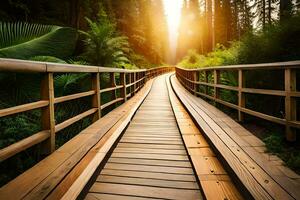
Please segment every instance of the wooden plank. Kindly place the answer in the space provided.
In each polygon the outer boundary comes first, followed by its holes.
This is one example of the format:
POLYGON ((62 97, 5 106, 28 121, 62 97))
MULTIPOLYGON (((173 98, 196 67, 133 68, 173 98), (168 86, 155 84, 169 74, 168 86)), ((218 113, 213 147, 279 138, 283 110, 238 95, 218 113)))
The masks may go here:
POLYGON ((119 142, 118 147, 127 147, 142 148, 159 149, 184 149, 184 146, 180 145, 169 145, 165 144, 167 145, 161 144, 141 144, 137 143, 139 144, 131 143, 120 143, 119 142))
POLYGON ((178 145, 182 144, 182 141, 176 141, 162 140, 158 140, 154 139, 150 140, 138 139, 134 139, 122 138, 120 142, 127 143, 135 143, 142 144, 140 143, 145 144, 161 144, 174 145, 178 145))
POLYGON ((152 154, 161 154, 178 155, 186 155, 186 151, 184 150, 173 150, 157 149, 150 149, 134 148, 123 148, 119 147, 114 150, 114 152, 131 153, 140 153, 140 152, 152 154))
POLYGON ((116 170, 104 169, 101 171, 101 175, 122 176, 127 177, 145 178, 162 180, 179 181, 184 181, 195 182, 196 180, 195 176, 190 174, 171 174, 167 173, 149 172, 136 171, 132 171, 116 170))
POLYGON ((137 164, 153 166, 165 166, 182 167, 191 168, 191 165, 189 161, 179 161, 161 160, 144 159, 126 158, 111 158, 107 161, 110 163, 115 163, 132 164, 137 164))
POLYGON ((200 181, 203 188, 204 193, 207 199, 211 199, 222 200, 227 199, 234 200, 238 200, 242 199, 242 197, 235 187, 232 182, 226 181, 200 181))
POLYGON ((173 141, 182 142, 181 138, 176 138, 162 137, 156 136, 158 137, 150 137, 136 136, 132 136, 124 135, 124 137, 122 137, 123 139, 134 140, 141 140, 145 141, 149 140, 153 140, 153 139, 157 141, 171 141, 169 142, 173 141))
POLYGON ((98 177, 97 182, 108 183, 130 184, 133 185, 150 186, 168 188, 187 189, 195 190, 199 189, 197 182, 176 181, 162 180, 140 178, 124 177, 114 176, 102 175, 98 177))
POLYGON ((215 155, 211 148, 205 147, 201 148, 188 148, 189 155, 193 156, 192 155, 198 156, 196 155, 201 156, 206 156, 210 157, 215 156, 215 155))
POLYGON ((193 170, 191 168, 173 167, 158 166, 140 165, 128 164, 112 163, 108 163, 105 165, 105 169, 121 170, 130 171, 138 171, 155 172, 166 173, 183 174, 193 174, 193 170))
POLYGON ((184 155, 168 155, 156 154, 152 154, 134 153, 113 153, 111 157, 120 158, 137 158, 148 159, 165 160, 183 161, 187 161, 188 159, 188 157, 184 155))
POLYGON ((196 171, 197 175, 211 174, 216 175, 227 174, 221 164, 216 157, 210 157, 194 155, 191 155, 191 158, 196 171))
POLYGON ((131 195, 143 197, 157 198, 161 198, 162 196, 167 199, 202 199, 200 198, 201 196, 200 191, 194 190, 189 190, 165 188, 152 187, 146 186, 126 185, 120 184, 102 183, 98 183, 96 182, 92 187, 90 191, 90 192, 99 193, 114 194, 127 195, 131 195))
POLYGON ((202 135, 183 135, 183 139, 187 148, 204 147, 209 147, 208 143, 206 141, 202 135))
POLYGON ((113 200, 111 199, 116 200, 154 200, 157 198, 146 198, 133 196, 123 195, 114 195, 108 194, 92 193, 88 193, 86 197, 85 196, 85 200, 100 200, 98 199, 105 200, 113 200))

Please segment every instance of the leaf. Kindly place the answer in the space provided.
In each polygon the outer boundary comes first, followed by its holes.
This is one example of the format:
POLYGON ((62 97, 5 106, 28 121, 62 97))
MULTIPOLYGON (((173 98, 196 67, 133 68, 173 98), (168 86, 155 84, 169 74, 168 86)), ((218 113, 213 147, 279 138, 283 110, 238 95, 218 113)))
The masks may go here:
POLYGON ((28 59, 35 56, 51 56, 63 59, 69 56, 73 53, 77 39, 77 31, 71 28, 48 25, 35 24, 31 24, 22 22, 13 23, 5 22, 0 22, 0 57, 23 59, 28 59))

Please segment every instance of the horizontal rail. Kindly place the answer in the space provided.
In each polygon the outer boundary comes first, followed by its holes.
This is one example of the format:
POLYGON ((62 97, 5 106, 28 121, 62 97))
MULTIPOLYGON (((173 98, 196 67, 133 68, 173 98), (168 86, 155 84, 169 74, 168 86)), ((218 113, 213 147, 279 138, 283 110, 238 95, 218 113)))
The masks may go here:
POLYGON ((176 75, 182 85, 192 93, 198 96, 206 98, 238 111, 238 120, 243 122, 244 114, 248 114, 275 123, 286 126, 286 139, 293 142, 296 138, 296 132, 295 128, 300 128, 300 123, 297 119, 297 100, 300 96, 300 91, 297 91, 296 85, 297 85, 296 75, 300 68, 300 61, 291 61, 293 62, 269 63, 265 64, 247 65, 224 66, 195 69, 184 69, 176 66, 176 75), (252 71, 263 70, 261 69, 278 70, 282 70, 284 74, 284 86, 281 86, 286 90, 278 90, 255 88, 249 88, 245 87, 245 78, 244 71, 252 71), (285 114, 283 118, 273 116, 246 108, 245 102, 247 97, 246 94, 279 96, 285 98, 285 114), (222 84, 220 82, 220 73, 224 72, 228 73, 238 71, 238 85, 234 86, 222 84), (220 89, 223 89, 237 92, 238 101, 237 105, 220 99, 220 89), (208 82, 208 71, 212 76, 212 80, 208 82), (207 94, 209 87, 212 95, 207 94), (204 81, 200 81, 200 77, 204 77, 204 81), (203 86, 200 92, 199 86, 203 86))
POLYGON ((115 90, 119 89, 123 87, 122 85, 118 86, 102 89, 100 91, 100 93, 103 93, 115 90))
POLYGON ((41 119, 42 131, 13 144, 0 150, 0 162, 45 140, 49 145, 44 145, 42 152, 47 152, 52 153, 55 149, 55 137, 56 133, 89 116, 93 116, 93 121, 98 120, 101 116, 102 110, 107 108, 120 102, 126 102, 128 98, 133 97, 139 89, 145 85, 146 81, 161 74, 174 70, 174 67, 160 67, 148 69, 126 70, 128 69, 109 68, 93 66, 87 66, 68 64, 63 64, 44 62, 28 61, 13 59, 6 59, 0 58, 0 72, 10 72, 17 73, 21 72, 28 73, 41 73, 43 76, 41 83, 41 100, 35 102, 3 109, 0 109, 0 118, 3 117, 37 109, 41 109, 41 119), (88 91, 59 97, 55 97, 54 84, 55 81, 54 76, 55 73, 86 73, 91 75, 91 81, 92 89, 88 91), (59 124, 55 124, 55 110, 54 108, 56 104, 78 99, 84 97, 91 97, 92 101, 92 108, 59 124), (109 74, 110 78, 108 88, 100 89, 101 80, 100 79, 102 73, 109 74), (101 105, 101 95, 106 92, 111 92, 111 97, 107 103, 101 105), (116 85, 116 78, 115 74, 120 74, 120 85, 116 85), (128 84, 131 87, 128 89, 128 84), (115 92, 120 89, 120 92, 115 92))
POLYGON ((44 141, 51 136, 49 131, 40 131, 42 132, 35 133, 35 134, 24 139, 11 145, 0 150, 0 162, 1 162, 15 155, 20 152, 25 150, 35 145, 44 141))
POLYGON ((54 103, 56 104, 68 101, 77 99, 89 96, 94 95, 96 92, 92 90, 93 91, 84 92, 71 95, 60 97, 54 99, 54 103))
POLYGON ((97 112, 97 108, 93 108, 80 114, 75 116, 75 117, 69 119, 55 126, 55 131, 56 133, 60 131, 77 122, 84 118, 93 114, 96 112, 97 112))
POLYGON ((0 110, 0 117, 2 117, 10 115, 17 114, 19 113, 28 111, 33 110, 40 108, 45 107, 49 105, 49 101, 46 101, 42 100, 40 101, 39 101, 31 103, 21 105, 9 108, 3 109, 0 110))
POLYGON ((102 110, 112 105, 124 100, 123 98, 118 98, 105 104, 101 106, 101 108, 102 110))

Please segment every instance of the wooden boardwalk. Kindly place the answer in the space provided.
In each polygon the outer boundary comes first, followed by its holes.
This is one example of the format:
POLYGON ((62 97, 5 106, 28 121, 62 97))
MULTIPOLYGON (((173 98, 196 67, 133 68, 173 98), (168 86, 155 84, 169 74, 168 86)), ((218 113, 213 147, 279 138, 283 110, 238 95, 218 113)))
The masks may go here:
POLYGON ((164 199, 202 199, 198 183, 178 128, 176 122, 169 99, 168 92, 165 80, 165 76, 161 76, 155 81, 149 94, 137 112, 129 126, 108 161, 87 194, 86 199, 141 199, 145 198, 164 199))
MULTIPOLYGON (((200 93, 197 84, 213 87, 215 91, 213 99, 218 103, 223 103, 218 98, 218 88, 235 88, 218 84, 218 68, 214 69, 215 84, 198 82, 198 73, 176 68, 176 75, 160 75, 171 71, 172 68, 165 67, 147 70, 130 71, 126 70, 78 67, 67 66, 58 68, 50 64, 30 63, 31 70, 45 73, 45 81, 49 95, 37 102, 0 110, 0 117, 16 114, 44 107, 44 119, 51 122, 44 130, 7 147, 0 151, 0 160, 5 160, 26 149, 47 140, 50 145, 46 149, 50 152, 55 145, 55 133, 88 116, 93 116, 94 123, 92 124, 40 162, 0 188, 0 199, 62 199, 66 200, 83 198, 94 200, 119 199, 123 200, 152 199, 221 199, 300 199, 300 176, 284 166, 282 160, 265 152, 266 148, 264 143, 224 113, 195 95, 209 96, 200 93), (92 90, 76 94, 55 98, 53 88, 53 73, 71 72, 92 73, 92 90), (81 98, 92 96, 92 108, 59 124, 55 123, 54 104, 81 98), (110 80, 109 88, 100 88, 100 73, 108 73, 110 80), (120 106, 100 118, 101 111, 121 102, 120 106), (101 93, 112 93, 110 101, 101 105, 101 93), (120 73, 120 83, 116 82, 115 73, 120 73)), ((299 92, 295 91, 293 79, 295 70, 287 68, 285 74, 288 81, 284 88, 292 88, 286 92, 293 97, 300 96, 299 92)), ((27 69, 28 63, 17 63, 5 60, 2 64, 6 70, 6 62, 11 62, 17 71, 27 69)), ((298 126, 292 115, 287 117, 287 129, 298 126)), ((243 91, 250 91, 239 83, 239 102, 243 104, 243 91)), ((243 105, 237 107, 225 103, 239 109, 239 119, 243 115, 242 111, 249 114, 249 109, 244 110, 243 105)), ((274 94, 273 90, 255 90, 261 93, 274 94)), ((294 98, 286 99, 286 106, 293 105, 294 98)), ((239 82, 243 82, 242 72, 239 68, 239 82)), ((286 136, 292 136, 291 131, 286 136)), ((259 116, 257 112, 251 114, 259 116)), ((292 62, 289 66, 295 66, 292 62)))

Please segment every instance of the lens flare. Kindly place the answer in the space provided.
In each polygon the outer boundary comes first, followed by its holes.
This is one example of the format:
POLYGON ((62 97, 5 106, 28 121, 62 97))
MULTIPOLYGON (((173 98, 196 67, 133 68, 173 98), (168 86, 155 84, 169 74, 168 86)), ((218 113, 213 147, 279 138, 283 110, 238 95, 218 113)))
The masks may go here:
POLYGON ((178 30, 180 22, 181 16, 181 10, 183 1, 181 0, 164 0, 164 3, 165 13, 167 17, 168 27, 169 35, 169 39, 171 55, 171 59, 174 60, 176 56, 176 51, 178 34, 178 30))

